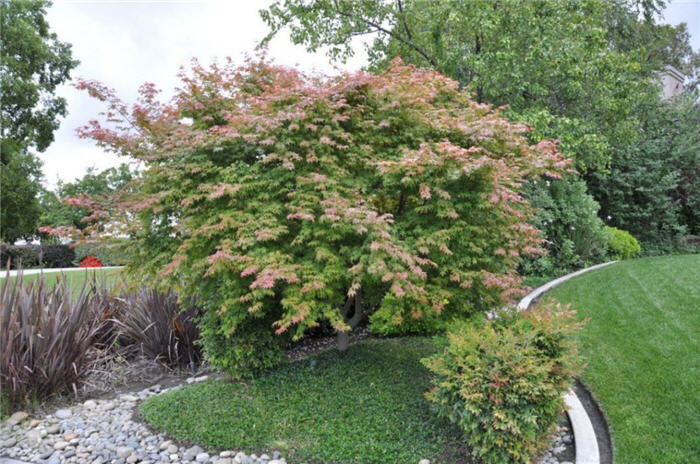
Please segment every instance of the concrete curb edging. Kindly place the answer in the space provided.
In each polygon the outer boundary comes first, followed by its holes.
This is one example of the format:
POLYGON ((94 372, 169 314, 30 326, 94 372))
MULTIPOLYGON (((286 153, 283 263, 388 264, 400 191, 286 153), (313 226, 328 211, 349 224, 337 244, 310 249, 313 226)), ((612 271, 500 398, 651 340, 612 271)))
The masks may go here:
MULTIPOLYGON (((568 415, 572 425, 575 447, 575 456, 576 464, 600 464, 600 453, 598 445, 598 441, 591 420, 581 402, 574 391, 570 390, 564 397, 568 415)), ((548 291, 562 283, 572 278, 593 270, 595 270, 615 263, 618 261, 611 261, 583 269, 556 279, 534 290, 529 294, 523 298, 517 306, 519 310, 527 309, 534 301, 548 291)))
POLYGON ((532 303, 536 299, 551 289, 572 278, 588 272, 594 270, 616 263, 618 261, 612 261, 595 265, 566 275, 556 279, 534 290, 520 301, 518 305, 518 309, 523 310, 528 308, 532 303))
POLYGON ((572 429, 575 447, 575 459, 576 464, 600 464, 600 454, 598 446, 597 439, 592 423, 581 402, 573 390, 570 390, 564 397, 565 403, 567 407, 567 414, 572 425, 572 429))

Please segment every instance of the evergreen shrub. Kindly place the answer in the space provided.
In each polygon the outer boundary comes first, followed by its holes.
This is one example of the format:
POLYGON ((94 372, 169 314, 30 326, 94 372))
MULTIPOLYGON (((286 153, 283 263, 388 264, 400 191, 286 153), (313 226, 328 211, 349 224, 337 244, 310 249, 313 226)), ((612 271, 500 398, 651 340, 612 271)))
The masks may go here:
POLYGON ((547 302, 521 313, 514 309, 501 312, 495 320, 478 319, 459 323, 448 332, 448 343, 444 351, 422 361, 434 375, 434 388, 425 395, 433 403, 438 414, 461 427, 475 459, 487 463, 530 463, 539 452, 547 447, 549 438, 559 416, 564 410, 563 394, 570 388, 573 377, 579 373, 582 365, 573 335, 582 325, 574 321, 574 313, 551 302, 547 302))

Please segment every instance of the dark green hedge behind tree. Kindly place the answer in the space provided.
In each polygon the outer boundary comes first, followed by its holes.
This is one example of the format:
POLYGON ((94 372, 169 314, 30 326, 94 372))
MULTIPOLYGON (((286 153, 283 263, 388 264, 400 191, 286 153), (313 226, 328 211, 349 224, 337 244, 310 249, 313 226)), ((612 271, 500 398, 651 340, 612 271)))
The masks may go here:
POLYGON ((631 232, 650 251, 661 252, 674 250, 680 243, 683 235, 700 233, 700 110, 692 95, 658 103, 652 102, 640 108, 639 113, 642 119, 636 143, 619 151, 613 159, 609 176, 593 175, 588 180, 600 197, 602 215, 609 216, 611 224, 631 232))

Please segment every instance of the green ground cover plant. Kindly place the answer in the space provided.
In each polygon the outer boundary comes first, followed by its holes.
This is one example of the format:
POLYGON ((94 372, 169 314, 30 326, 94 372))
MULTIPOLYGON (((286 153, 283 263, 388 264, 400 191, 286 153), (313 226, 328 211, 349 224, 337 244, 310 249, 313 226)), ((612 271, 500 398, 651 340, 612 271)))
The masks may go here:
POLYGON ((421 458, 428 458, 433 463, 470 463, 460 429, 435 416, 424 396, 430 385, 430 372, 421 365, 420 359, 436 353, 438 348, 430 338, 413 337, 363 341, 352 346, 344 353, 333 350, 277 368, 254 380, 245 382, 233 382, 221 379, 190 386, 150 399, 142 405, 140 413, 151 425, 177 439, 195 442, 216 448, 235 448, 258 452, 278 449, 292 462, 359 463, 416 462, 421 458))
POLYGON ((700 330, 700 254, 639 259, 621 262, 576 278, 563 284, 552 291, 550 295, 563 303, 571 303, 581 318, 588 317, 589 322, 579 335, 582 353, 588 364, 582 377, 598 399, 609 421, 616 463, 627 464, 643 463, 655 464, 695 462, 700 450, 698 389, 700 385, 700 363, 698 337, 700 330))

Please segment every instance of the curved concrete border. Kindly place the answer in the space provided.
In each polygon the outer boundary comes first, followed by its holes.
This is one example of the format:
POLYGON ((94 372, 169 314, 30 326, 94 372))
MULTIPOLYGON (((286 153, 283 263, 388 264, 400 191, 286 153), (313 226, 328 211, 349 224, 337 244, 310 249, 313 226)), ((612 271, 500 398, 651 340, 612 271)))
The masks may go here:
MULTIPOLYGON (((591 421, 581 402, 572 389, 564 397, 568 415, 572 425, 575 447, 575 456, 576 464, 600 464, 600 452, 598 446, 598 441, 591 421)), ((527 309, 535 300, 551 289, 568 280, 581 274, 607 266, 618 261, 611 261, 586 268, 559 278, 552 281, 534 290, 522 299, 518 305, 519 310, 527 309)))
MULTIPOLYGON (((24 276, 44 273, 69 272, 86 271, 100 269, 115 269, 122 268, 125 266, 103 266, 105 267, 93 268, 58 268, 36 269, 28 269, 21 271, 24 276)), ((19 271, 15 270, 9 271, 9 276, 13 277, 17 275, 19 271)), ((5 273, 0 273, 0 278, 3 278, 7 276, 7 271, 3 272, 5 273)))

